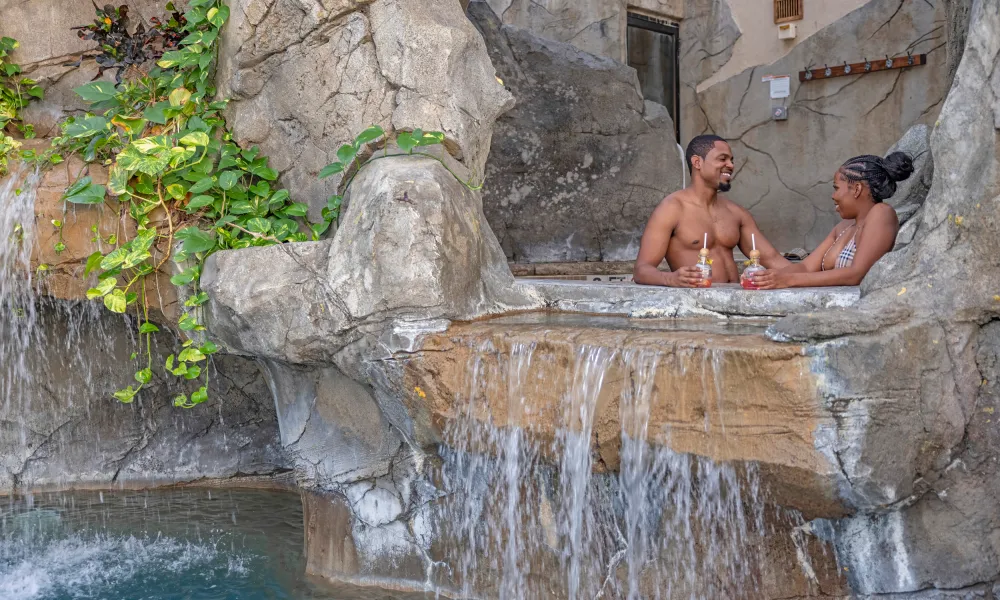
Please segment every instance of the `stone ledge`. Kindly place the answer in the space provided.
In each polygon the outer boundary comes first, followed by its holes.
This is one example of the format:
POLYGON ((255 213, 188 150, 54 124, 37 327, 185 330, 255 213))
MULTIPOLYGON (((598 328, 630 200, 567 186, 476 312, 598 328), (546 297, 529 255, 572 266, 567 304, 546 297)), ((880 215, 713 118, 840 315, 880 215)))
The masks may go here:
POLYGON ((762 291, 744 290, 736 284, 722 284, 705 289, 680 289, 624 283, 596 283, 558 280, 518 279, 517 286, 539 296, 548 308, 563 311, 662 318, 703 316, 726 317, 776 317, 828 308, 844 308, 854 306, 860 299, 859 287, 808 288, 762 291))

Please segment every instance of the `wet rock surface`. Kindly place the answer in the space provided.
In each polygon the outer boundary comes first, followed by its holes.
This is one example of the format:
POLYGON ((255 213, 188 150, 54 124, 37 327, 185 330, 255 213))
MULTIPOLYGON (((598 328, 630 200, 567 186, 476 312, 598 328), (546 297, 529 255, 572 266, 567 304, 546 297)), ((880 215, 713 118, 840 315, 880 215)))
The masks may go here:
MULTIPOLYGON (((210 370, 209 402, 192 411, 172 407, 172 398, 185 390, 175 379, 163 380, 158 375, 132 404, 121 404, 111 394, 131 379, 134 365, 129 359, 137 343, 120 317, 100 313, 96 307, 42 300, 38 329, 44 332, 24 357, 26 370, 19 370, 9 362, 17 359, 7 356, 4 365, 8 374, 18 374, 18 381, 5 381, 6 399, 0 415, 0 493, 80 487, 137 487, 227 479, 231 485, 266 485, 268 480, 292 468, 278 439, 278 423, 270 390, 257 364, 240 357, 222 356, 213 360, 210 370)), ((153 361, 162 363, 176 342, 169 333, 156 338, 153 361)))

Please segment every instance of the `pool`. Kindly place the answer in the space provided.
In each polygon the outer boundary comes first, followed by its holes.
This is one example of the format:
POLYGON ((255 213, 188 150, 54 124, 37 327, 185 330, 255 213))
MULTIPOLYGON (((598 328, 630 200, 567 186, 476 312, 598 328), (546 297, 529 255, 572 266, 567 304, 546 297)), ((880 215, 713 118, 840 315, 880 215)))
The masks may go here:
POLYGON ((302 507, 297 492, 191 488, 153 491, 75 492, 37 494, 0 500, 0 597, 4 600, 229 600, 285 599, 296 600, 408 600, 426 596, 324 584, 305 576, 302 507))

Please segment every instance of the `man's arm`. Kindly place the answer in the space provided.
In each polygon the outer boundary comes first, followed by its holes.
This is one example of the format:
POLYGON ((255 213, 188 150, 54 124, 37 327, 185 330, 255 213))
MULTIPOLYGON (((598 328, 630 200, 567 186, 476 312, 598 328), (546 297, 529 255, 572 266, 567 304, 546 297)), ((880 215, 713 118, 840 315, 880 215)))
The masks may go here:
POLYGON ((658 267, 666 255, 670 240, 680 218, 680 210, 669 197, 656 208, 648 221, 642 238, 639 252, 634 268, 633 281, 640 284, 676 287, 696 287, 701 281, 700 271, 691 266, 685 266, 669 273, 659 272, 658 267))
POLYGON ((739 248, 745 256, 749 256, 751 250, 755 247, 761 254, 761 262, 767 269, 779 269, 790 266, 792 263, 786 259, 766 240, 749 211, 742 207, 734 204, 741 217, 739 248))

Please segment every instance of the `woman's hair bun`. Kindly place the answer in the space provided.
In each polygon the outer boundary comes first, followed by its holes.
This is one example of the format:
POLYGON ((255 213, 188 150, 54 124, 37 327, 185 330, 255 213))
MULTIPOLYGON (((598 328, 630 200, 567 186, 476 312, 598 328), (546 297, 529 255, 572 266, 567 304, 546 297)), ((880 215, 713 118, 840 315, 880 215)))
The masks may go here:
POLYGON ((913 162, 910 156, 902 152, 893 152, 883 159, 884 167, 891 181, 896 182, 905 180, 913 174, 914 168, 913 162))

